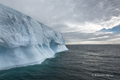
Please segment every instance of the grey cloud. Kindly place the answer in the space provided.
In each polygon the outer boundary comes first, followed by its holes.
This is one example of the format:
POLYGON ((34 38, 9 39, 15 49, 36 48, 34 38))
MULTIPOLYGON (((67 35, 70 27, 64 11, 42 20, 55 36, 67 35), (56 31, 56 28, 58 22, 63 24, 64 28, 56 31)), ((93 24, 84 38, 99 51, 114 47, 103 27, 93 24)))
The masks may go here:
POLYGON ((105 41, 113 39, 116 39, 120 37, 120 36, 117 36, 120 34, 115 34, 111 33, 113 34, 109 33, 105 33, 97 35, 95 34, 97 33, 86 33, 74 32, 70 32, 68 33, 64 33, 64 36, 67 43, 77 42, 88 41, 105 41))
POLYGON ((74 10, 76 13, 76 15, 79 15, 83 21, 87 21, 100 20, 100 19, 104 20, 108 20, 113 16, 118 16, 120 12, 120 4, 119 6, 120 2, 119 0, 77 0, 77 2, 75 4, 74 10), (83 14, 83 16, 82 16, 78 14, 83 14))
POLYGON ((76 22, 82 23, 87 22, 91 22, 95 20, 108 20, 113 16, 118 16, 120 12, 120 1, 118 0, 33 0, 10 0, 12 1, 4 0, 0 0, 0 2, 7 5, 24 13, 31 16, 39 21, 41 21, 46 24, 50 24, 48 25, 52 26, 51 22, 52 23, 56 22, 61 23, 65 22, 63 21, 76 22))
POLYGON ((120 15, 120 1, 118 0, 0 0, 0 4, 1 3, 19 11, 24 13, 41 22, 49 26, 54 28, 54 29, 59 31, 63 33, 64 38, 65 36, 66 42, 76 41, 89 41, 87 40, 94 41, 100 41, 107 40, 112 38, 116 38, 114 34, 94 35, 97 33, 90 33, 72 32, 67 32, 65 31, 70 31, 71 29, 67 24, 66 26, 65 22, 69 22, 78 24, 81 23, 81 24, 87 22, 92 22, 90 23, 97 21, 106 21, 110 19, 112 18, 110 17, 116 16, 116 17, 120 15), (107 38, 97 39, 98 37, 102 37, 105 36, 109 36, 109 38, 107 38), (95 39, 91 39, 91 38, 95 38, 95 39))

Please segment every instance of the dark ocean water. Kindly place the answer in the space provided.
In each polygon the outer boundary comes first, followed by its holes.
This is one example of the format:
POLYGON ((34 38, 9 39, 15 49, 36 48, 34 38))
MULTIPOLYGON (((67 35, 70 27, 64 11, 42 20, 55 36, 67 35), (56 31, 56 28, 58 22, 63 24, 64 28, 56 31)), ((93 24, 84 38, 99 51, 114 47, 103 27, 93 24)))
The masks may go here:
POLYGON ((41 64, 39 64, 31 66, 22 67, 6 70, 0 71, 0 80, 120 80, 120 45, 70 45, 66 47, 70 48, 69 49, 69 51, 56 54, 55 57, 56 58, 47 59, 41 64))

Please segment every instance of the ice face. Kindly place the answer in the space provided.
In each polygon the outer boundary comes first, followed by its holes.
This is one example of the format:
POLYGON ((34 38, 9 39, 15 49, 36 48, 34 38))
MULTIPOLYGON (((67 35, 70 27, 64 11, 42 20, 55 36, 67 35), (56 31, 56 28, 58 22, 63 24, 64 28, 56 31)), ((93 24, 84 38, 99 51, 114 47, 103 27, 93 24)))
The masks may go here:
POLYGON ((28 65, 33 64, 40 63, 46 59, 47 58, 53 57, 55 53, 67 50, 66 45, 65 47, 65 42, 63 38, 61 33, 56 31, 45 25, 41 23, 36 21, 30 17, 25 15, 24 14, 12 9, 1 4, 0 5, 0 70, 14 67, 28 65))

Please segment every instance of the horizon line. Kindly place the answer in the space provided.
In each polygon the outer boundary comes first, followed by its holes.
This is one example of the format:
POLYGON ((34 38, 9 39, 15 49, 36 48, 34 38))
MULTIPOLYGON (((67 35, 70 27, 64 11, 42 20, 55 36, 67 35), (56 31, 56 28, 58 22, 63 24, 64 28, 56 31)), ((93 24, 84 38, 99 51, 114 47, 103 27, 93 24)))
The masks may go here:
POLYGON ((64 44, 67 45, 120 45, 120 44, 64 44))

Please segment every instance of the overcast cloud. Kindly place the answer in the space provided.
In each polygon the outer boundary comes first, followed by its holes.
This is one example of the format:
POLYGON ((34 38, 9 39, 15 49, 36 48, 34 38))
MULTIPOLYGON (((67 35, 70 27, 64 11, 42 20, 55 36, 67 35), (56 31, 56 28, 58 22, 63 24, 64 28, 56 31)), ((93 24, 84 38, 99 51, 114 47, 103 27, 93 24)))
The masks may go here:
POLYGON ((17 10, 25 14, 30 16, 36 20, 41 22, 63 33, 63 35, 66 41, 66 44, 120 44, 120 34, 118 33, 114 33, 112 30, 112 29, 120 24, 120 1, 118 0, 0 0, 0 4, 1 3, 12 8, 17 10), (102 32, 102 29, 109 29, 112 31, 108 32, 102 32))

